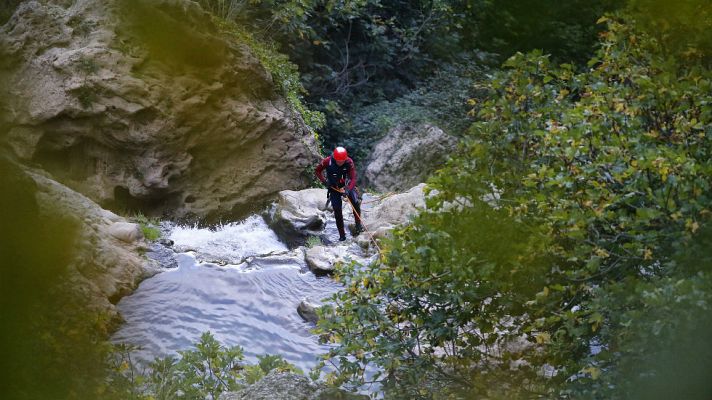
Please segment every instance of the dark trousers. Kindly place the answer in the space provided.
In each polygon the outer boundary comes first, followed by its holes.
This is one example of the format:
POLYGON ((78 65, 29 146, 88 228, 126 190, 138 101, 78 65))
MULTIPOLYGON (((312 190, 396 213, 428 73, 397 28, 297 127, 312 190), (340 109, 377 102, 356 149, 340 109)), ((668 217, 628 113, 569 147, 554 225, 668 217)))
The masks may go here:
MULTIPOLYGON (((329 197, 334 211, 337 228, 341 237, 345 237, 344 223, 342 210, 343 206, 342 195, 338 192, 332 189, 329 189, 329 197)), ((361 223, 359 216, 361 212, 360 209, 360 204, 357 197, 356 189, 348 192, 348 197, 354 207, 354 218, 357 224, 361 223)))

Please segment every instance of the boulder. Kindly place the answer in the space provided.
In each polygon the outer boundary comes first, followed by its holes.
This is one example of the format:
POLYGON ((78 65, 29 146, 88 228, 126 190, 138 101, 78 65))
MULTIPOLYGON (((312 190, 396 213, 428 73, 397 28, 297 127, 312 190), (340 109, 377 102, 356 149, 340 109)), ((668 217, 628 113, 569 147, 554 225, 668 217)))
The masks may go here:
POLYGON ((306 298, 299 303, 297 310, 298 314, 307 322, 316 324, 318 322, 319 318, 317 311, 322 305, 312 302, 310 299, 306 298))
POLYGON ((286 190, 279 192, 277 201, 265 217, 271 227, 281 239, 291 248, 305 244, 308 237, 312 235, 318 235, 323 228, 329 215, 326 206, 326 189, 306 189, 298 191, 286 190))
MULTIPOLYGON (((367 230, 372 234, 374 238, 381 238, 387 235, 394 227, 408 223, 410 217, 414 216, 421 210, 425 208, 425 196, 424 192, 425 184, 422 183, 405 192, 386 197, 381 201, 377 203, 370 209, 364 209, 364 224, 367 230)), ((365 245, 366 232, 359 239, 359 245, 365 245)))
POLYGON ((90 305, 98 311, 109 316, 109 323, 115 326, 121 319, 114 305, 122 297, 132 292, 142 280, 159 272, 161 268, 158 263, 141 256, 139 252, 145 250, 145 245, 137 225, 104 210, 88 198, 55 181, 43 171, 35 170, 24 171, 37 185, 36 198, 42 218, 49 220, 60 217, 70 220, 77 228, 78 236, 73 249, 73 257, 68 268, 68 277, 72 287, 79 291, 90 305))
POLYGON ((315 246, 308 249, 305 253, 305 260, 311 271, 318 274, 324 274, 333 272, 337 263, 342 262, 346 262, 351 258, 349 252, 349 246, 341 245, 343 246, 315 246))
POLYGON ((140 225, 134 223, 124 222, 115 222, 107 228, 109 234, 115 238, 127 243, 133 243, 139 240, 143 239, 143 234, 140 225))
POLYGON ((292 373, 278 372, 273 370, 266 376, 257 382, 245 388, 238 392, 224 392, 219 398, 219 400, 273 400, 277 399, 282 400, 368 400, 368 396, 359 395, 347 392, 343 390, 332 388, 320 383, 314 383, 304 376, 292 373))
POLYGON ((364 174, 365 186, 380 192, 398 191, 406 189, 426 180, 447 159, 449 152, 455 148, 457 140, 437 127, 426 124, 414 127, 403 125, 396 126, 381 139, 376 144, 367 163, 364 174))
MULTIPOLYGON (((307 249, 305 257, 307 264, 312 271, 319 273, 327 273, 332 272, 336 263, 342 261, 347 261, 346 256, 360 262, 369 262, 368 256, 363 251, 371 249, 371 237, 382 238, 396 226, 408 223, 409 218, 425 207, 424 184, 420 184, 405 192, 388 195, 381 199, 365 196, 366 201, 362 207, 362 215, 366 231, 354 237, 353 224, 347 224, 357 246, 351 249, 350 242, 341 245, 315 246, 307 249)), ((321 237, 323 243, 331 243, 329 239, 324 240, 325 236, 336 234, 333 213, 326 205, 326 189, 306 189, 299 191, 286 190, 279 193, 277 201, 265 216, 270 226, 287 245, 292 248, 305 245, 310 236, 321 237), (328 223, 330 229, 323 230, 328 223)), ((344 214, 345 219, 349 218, 350 214, 347 210, 344 214)))
POLYGON ((99 0, 63 1, 23 1, 8 22, 0 27, 0 127, 0 138, 24 164, 39 165, 60 182, 106 208, 125 208, 177 218, 200 218, 208 222, 244 216, 272 198, 278 190, 306 187, 310 178, 304 171, 318 160, 314 137, 281 93, 271 76, 249 46, 236 40, 236 36, 217 26, 195 1, 185 0, 99 0))

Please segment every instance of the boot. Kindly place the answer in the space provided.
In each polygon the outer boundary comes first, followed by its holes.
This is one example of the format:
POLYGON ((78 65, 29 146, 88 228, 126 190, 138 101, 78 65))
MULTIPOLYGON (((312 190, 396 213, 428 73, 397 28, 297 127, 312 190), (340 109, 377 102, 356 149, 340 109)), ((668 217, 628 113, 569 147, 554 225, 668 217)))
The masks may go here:
POLYGON ((352 236, 357 236, 361 233, 365 231, 365 229, 363 225, 359 222, 357 222, 357 223, 353 225, 349 225, 350 233, 351 231, 352 236))

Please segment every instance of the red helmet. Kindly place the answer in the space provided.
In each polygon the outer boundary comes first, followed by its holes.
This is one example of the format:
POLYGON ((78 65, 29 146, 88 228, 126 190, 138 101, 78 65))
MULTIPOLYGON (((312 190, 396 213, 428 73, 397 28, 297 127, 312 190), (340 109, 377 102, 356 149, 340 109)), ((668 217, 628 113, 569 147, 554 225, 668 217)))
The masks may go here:
POLYGON ((342 147, 336 147, 336 148, 333 153, 333 158, 337 161, 344 161, 347 159, 348 155, 346 149, 342 147))

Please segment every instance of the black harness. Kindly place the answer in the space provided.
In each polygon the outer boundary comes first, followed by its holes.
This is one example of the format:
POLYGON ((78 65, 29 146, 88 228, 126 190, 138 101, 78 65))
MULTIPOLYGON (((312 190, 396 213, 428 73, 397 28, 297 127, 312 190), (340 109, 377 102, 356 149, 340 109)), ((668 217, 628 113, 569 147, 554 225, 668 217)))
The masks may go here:
POLYGON ((331 157, 328 165, 326 168, 326 178, 330 186, 341 188, 345 186, 350 175, 351 163, 346 161, 341 167, 331 157))

